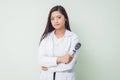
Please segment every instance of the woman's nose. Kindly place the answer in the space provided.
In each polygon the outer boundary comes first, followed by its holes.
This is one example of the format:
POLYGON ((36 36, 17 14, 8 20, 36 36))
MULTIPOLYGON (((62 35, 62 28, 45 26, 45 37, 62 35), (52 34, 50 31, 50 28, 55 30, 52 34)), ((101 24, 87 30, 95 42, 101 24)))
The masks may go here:
POLYGON ((55 23, 58 23, 58 19, 55 19, 55 23))

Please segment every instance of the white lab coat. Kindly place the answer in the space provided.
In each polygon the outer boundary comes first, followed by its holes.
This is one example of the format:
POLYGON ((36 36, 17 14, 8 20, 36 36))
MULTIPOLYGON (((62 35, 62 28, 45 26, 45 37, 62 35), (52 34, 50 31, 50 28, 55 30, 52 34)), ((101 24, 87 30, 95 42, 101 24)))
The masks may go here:
POLYGON ((40 70, 40 80, 53 80, 53 72, 56 72, 56 79, 54 80, 75 80, 75 72, 74 67, 77 57, 77 52, 74 56, 71 62, 67 64, 62 64, 64 63, 58 64, 56 62, 58 56, 62 56, 66 54, 72 54, 75 46, 78 41, 78 39, 77 35, 72 32, 71 32, 68 30, 65 31, 65 34, 63 38, 60 38, 62 39, 58 41, 57 45, 54 45, 54 39, 53 41, 54 33, 55 30, 53 31, 50 33, 48 35, 45 39, 43 39, 39 47, 39 54, 38 59, 40 67, 41 69, 41 66, 45 66, 49 68, 47 69, 49 70, 45 71, 40 70))

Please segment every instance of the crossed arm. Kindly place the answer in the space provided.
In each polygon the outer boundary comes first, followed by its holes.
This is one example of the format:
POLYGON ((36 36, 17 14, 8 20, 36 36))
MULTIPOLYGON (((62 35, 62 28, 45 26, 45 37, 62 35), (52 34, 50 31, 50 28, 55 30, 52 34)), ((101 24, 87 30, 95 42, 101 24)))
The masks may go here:
POLYGON ((70 49, 68 53, 68 54, 61 56, 53 57, 47 56, 43 53, 45 53, 44 47, 44 43, 41 43, 41 47, 40 45, 39 49, 40 47, 39 51, 40 49, 38 59, 39 59, 39 63, 41 67, 42 70, 44 71, 48 71, 48 70, 56 72, 54 71, 64 71, 72 69, 74 65, 77 58, 77 52, 74 56, 72 55, 75 44, 78 42, 78 38, 75 37, 72 41, 70 49))
MULTIPOLYGON (((57 64, 64 63, 64 64, 68 64, 73 58, 73 56, 69 54, 66 54, 66 55, 58 57, 57 56, 57 61, 56 59, 57 64)), ((47 71, 48 69, 49 68, 45 66, 41 66, 41 68, 43 71, 47 71)))

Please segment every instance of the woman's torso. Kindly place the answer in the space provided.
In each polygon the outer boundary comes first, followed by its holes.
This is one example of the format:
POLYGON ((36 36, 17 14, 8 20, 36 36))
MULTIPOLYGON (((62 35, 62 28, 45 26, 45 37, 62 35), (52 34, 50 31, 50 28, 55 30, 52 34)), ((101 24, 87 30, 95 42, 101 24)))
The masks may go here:
MULTIPOLYGON (((69 31, 67 29, 65 35, 61 38, 57 39, 56 37, 55 39, 54 31, 49 34, 46 38, 45 45, 44 44, 45 48, 45 55, 48 56, 52 57, 57 56, 62 56, 66 54, 68 54, 68 53, 70 49, 72 39, 74 36, 72 35, 74 34, 69 31)), ((73 69, 65 71, 57 72, 56 73, 56 80, 75 80, 75 74, 74 67, 73 69)), ((53 72, 49 71, 41 71, 40 79, 43 80, 53 80, 53 72)))

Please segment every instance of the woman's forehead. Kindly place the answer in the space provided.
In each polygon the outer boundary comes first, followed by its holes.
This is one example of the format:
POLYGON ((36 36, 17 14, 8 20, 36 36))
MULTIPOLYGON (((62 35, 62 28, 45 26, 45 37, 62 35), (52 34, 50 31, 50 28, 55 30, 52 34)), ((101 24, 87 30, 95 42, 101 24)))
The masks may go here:
POLYGON ((62 16, 61 12, 59 11, 55 11, 51 13, 51 17, 58 16, 62 16))

